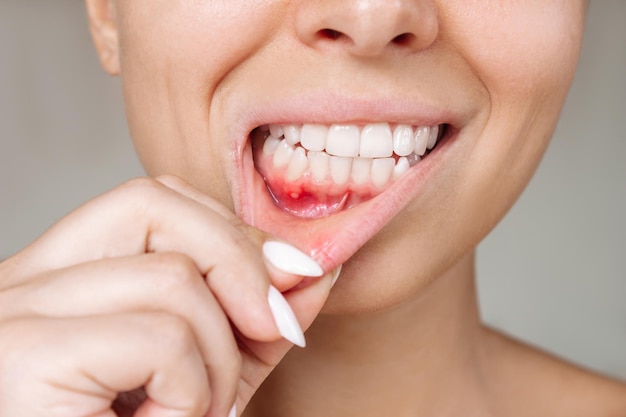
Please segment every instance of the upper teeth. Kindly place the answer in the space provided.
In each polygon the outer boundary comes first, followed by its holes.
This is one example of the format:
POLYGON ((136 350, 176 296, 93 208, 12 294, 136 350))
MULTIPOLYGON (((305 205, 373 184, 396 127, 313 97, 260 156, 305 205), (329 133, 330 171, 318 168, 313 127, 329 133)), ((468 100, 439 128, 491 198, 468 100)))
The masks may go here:
POLYGON ((436 143, 439 133, 439 126, 427 126, 413 127, 409 125, 397 125, 393 131, 388 123, 378 123, 363 126, 335 124, 330 126, 316 124, 294 125, 285 125, 269 124, 270 135, 276 139, 285 139, 288 144, 294 146, 299 144, 308 151, 324 151, 332 156, 378 158, 391 157, 393 153, 399 156, 407 156, 413 153, 422 156, 428 150, 432 149, 436 143))
POLYGON ((265 132, 265 140, 263 144, 263 153, 272 160, 272 165, 276 168, 286 167, 285 175, 286 181, 295 181, 308 171, 316 182, 321 182, 330 176, 335 184, 347 184, 350 178, 355 185, 371 183, 378 188, 384 187, 392 178, 397 179, 420 160, 424 154, 435 146, 439 135, 439 125, 414 127, 407 125, 397 125, 393 130, 388 123, 377 123, 363 126, 335 124, 330 126, 316 124, 294 125, 285 125, 271 124, 260 127, 259 131, 265 132))

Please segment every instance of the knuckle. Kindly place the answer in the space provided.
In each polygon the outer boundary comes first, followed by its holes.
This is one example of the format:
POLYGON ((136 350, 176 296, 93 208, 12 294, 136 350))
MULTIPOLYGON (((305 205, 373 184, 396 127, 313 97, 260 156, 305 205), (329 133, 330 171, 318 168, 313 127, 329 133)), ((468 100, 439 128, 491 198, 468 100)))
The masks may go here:
POLYGON ((245 257, 252 260, 259 252, 255 247, 253 243, 246 234, 237 229, 235 229, 232 233, 228 233, 224 238, 222 242, 222 256, 231 260, 239 260, 245 257))
POLYGON ((132 179, 121 185, 116 190, 117 194, 121 194, 122 198, 127 198, 133 201, 144 202, 147 200, 149 201, 163 189, 163 185, 154 179, 149 177, 140 177, 132 179))
POLYGON ((159 186, 159 183, 154 178, 148 177, 138 177, 129 180, 120 186, 123 188, 124 187, 132 189, 141 189, 148 188, 148 189, 159 186))
POLYGON ((162 314, 158 314, 153 325, 157 329, 156 336, 155 347, 166 352, 172 353, 176 356, 184 356, 197 352, 196 339, 190 325, 182 318, 176 315, 162 314))
POLYGON ((198 283, 200 275, 199 271, 193 260, 185 254, 174 252, 153 253, 150 265, 159 277, 155 284, 159 285, 161 289, 168 292, 177 290, 183 288, 187 288, 198 283))

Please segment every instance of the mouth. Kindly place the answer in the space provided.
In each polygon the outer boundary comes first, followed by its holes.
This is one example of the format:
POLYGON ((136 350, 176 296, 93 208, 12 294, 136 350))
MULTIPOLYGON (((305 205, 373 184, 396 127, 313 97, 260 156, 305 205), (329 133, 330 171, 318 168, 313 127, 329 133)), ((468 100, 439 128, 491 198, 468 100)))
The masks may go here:
POLYGON ((268 106, 266 111, 253 113, 254 122, 248 124, 246 140, 238 143, 236 153, 238 179, 233 196, 237 213, 244 222, 291 243, 315 259, 327 274, 344 263, 377 234, 399 213, 414 200, 431 197, 437 173, 444 169, 460 134, 472 111, 453 113, 435 110, 431 107, 391 104, 385 108, 378 102, 370 106, 369 102, 351 102, 328 105, 309 105, 315 101, 295 101, 293 105, 268 106), (308 109, 310 122, 303 121, 302 108, 308 109), (336 120, 328 120, 330 113, 336 120), (411 114, 419 111, 423 116, 411 114))
POLYGON ((382 123, 362 125, 340 124, 327 125, 317 124, 277 124, 263 125, 253 130, 250 136, 253 151, 254 167, 263 178, 269 194, 278 208, 294 216, 305 219, 321 218, 355 207, 380 195, 426 157, 445 133, 446 125, 422 126, 382 123))

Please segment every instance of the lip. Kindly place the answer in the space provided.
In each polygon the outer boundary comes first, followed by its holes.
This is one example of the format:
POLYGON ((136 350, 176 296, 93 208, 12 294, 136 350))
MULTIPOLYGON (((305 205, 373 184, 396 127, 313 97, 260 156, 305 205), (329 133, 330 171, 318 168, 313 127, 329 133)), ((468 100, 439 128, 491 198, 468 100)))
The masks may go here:
POLYGON ((233 195, 236 211, 244 222, 288 241, 308 253, 328 272, 345 262, 417 196, 427 183, 427 177, 433 176, 442 167, 451 146, 470 117, 470 112, 455 113, 449 110, 443 110, 428 102, 394 98, 376 100, 348 98, 334 94, 319 94, 282 99, 278 102, 267 103, 247 112, 241 119, 246 120, 239 125, 238 140, 233 144, 235 181, 233 195), (255 170, 248 136, 253 129, 264 124, 275 123, 363 124, 382 122, 415 125, 448 125, 447 132, 431 153, 378 196, 353 208, 317 219, 303 219, 287 213, 275 205, 260 174, 255 170))

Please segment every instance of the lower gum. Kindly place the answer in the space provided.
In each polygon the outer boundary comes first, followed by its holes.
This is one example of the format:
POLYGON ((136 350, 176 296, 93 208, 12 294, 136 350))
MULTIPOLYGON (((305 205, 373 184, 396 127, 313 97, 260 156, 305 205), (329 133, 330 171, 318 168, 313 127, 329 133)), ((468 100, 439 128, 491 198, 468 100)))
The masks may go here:
POLYGON ((344 209, 350 193, 347 193, 342 196, 325 196, 325 201, 321 201, 314 195, 306 193, 301 194, 296 197, 292 195, 281 195, 272 190, 270 186, 266 184, 268 191, 276 205, 283 210, 298 217, 307 218, 317 218, 327 216, 340 211, 344 209))

